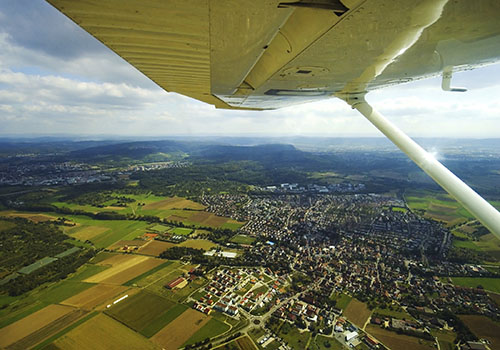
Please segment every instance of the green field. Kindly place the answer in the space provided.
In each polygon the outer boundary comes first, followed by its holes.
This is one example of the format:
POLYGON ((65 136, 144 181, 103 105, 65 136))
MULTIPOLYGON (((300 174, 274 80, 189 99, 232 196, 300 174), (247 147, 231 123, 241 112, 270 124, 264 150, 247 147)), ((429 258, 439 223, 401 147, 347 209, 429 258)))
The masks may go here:
POLYGON ((197 342, 205 340, 207 338, 211 338, 223 333, 230 329, 230 326, 216 319, 211 318, 208 322, 193 335, 182 345, 184 347, 188 345, 193 344, 197 342))
POLYGON ((256 239, 253 237, 252 237, 245 235, 237 234, 230 239, 230 242, 238 244, 245 244, 249 245, 253 243, 256 239))
POLYGON ((168 300, 157 295, 143 290, 137 294, 126 299, 108 309, 106 313, 129 327, 141 333, 145 333, 151 336, 166 325, 166 321, 170 322, 169 318, 165 316, 170 314, 170 310, 177 305, 173 302, 168 300))
POLYGON ((164 327, 175 319, 185 311, 188 307, 182 304, 175 304, 173 307, 164 312, 158 317, 155 319, 147 326, 141 330, 141 334, 149 338, 151 337, 159 331, 164 327))
POLYGON ((68 231, 67 234, 72 235, 76 234, 81 230, 91 227, 98 227, 107 228, 108 230, 97 235, 89 239, 97 248, 105 248, 115 243, 120 240, 131 240, 143 234, 148 225, 147 222, 142 221, 120 220, 94 220, 84 216, 66 216, 68 219, 82 225, 68 231))
POLYGON ((426 191, 414 191, 404 195, 409 208, 415 211, 423 211, 425 217, 431 218, 435 220, 444 222, 446 225, 450 226, 466 222, 474 218, 472 215, 448 194, 438 192, 426 191))
POLYGON ((187 236, 191 234, 193 231, 192 229, 188 228, 174 227, 176 228, 171 229, 170 232, 175 235, 183 235, 187 236))
POLYGON ((16 297, 8 306, 0 310, 0 328, 4 327, 41 309, 50 304, 58 303, 89 288, 93 286, 93 284, 75 281, 63 281, 58 283, 47 286, 48 285, 43 285, 20 297, 16 297))
POLYGON ((152 269, 124 283, 125 286, 131 286, 138 283, 141 280, 163 269, 173 263, 170 261, 166 261, 168 262, 163 263, 152 269))
POLYGON ((465 287, 476 288, 480 285, 486 290, 491 291, 496 293, 500 293, 500 278, 496 278, 474 277, 452 277, 453 284, 465 287))
POLYGON ((85 322, 98 314, 98 313, 99 312, 95 311, 90 313, 85 316, 59 332, 45 340, 33 348, 31 349, 35 350, 46 349, 44 348, 57 339, 85 322))
POLYGON ((352 299, 352 297, 347 295, 343 293, 338 294, 336 293, 332 293, 332 294, 330 297, 331 300, 335 300, 337 302, 336 303, 335 307, 343 310, 348 306, 352 299))

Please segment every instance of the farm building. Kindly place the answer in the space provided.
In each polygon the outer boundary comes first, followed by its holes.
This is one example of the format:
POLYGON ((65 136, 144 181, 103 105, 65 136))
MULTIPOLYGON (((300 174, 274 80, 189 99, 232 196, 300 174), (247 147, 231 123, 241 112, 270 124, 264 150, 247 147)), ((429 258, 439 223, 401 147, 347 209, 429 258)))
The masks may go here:
POLYGON ((165 286, 166 288, 171 289, 177 288, 180 289, 184 287, 188 284, 188 281, 182 277, 178 277, 167 284, 165 286))
POLYGON ((355 330, 354 332, 348 332, 345 336, 345 341, 348 342, 356 338, 357 336, 358 338, 358 334, 355 330))

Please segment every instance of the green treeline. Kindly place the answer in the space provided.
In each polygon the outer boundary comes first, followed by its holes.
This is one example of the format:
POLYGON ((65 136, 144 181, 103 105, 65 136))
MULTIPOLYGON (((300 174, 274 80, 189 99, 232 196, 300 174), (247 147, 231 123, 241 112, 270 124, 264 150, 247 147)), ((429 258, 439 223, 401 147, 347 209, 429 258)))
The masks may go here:
POLYGON ((14 227, 0 231, 0 267, 5 271, 14 272, 23 267, 29 265, 42 258, 49 256, 55 256, 73 246, 63 241, 70 237, 65 235, 58 227, 50 223, 35 223, 22 218, 2 218, 2 220, 8 221, 14 223, 14 227))
POLYGON ((91 250, 84 250, 77 254, 73 254, 57 260, 27 275, 20 275, 0 287, 0 290, 7 293, 11 296, 17 296, 29 291, 46 282, 54 282, 66 278, 69 274, 74 272, 82 265, 91 259, 95 254, 95 252, 91 250))

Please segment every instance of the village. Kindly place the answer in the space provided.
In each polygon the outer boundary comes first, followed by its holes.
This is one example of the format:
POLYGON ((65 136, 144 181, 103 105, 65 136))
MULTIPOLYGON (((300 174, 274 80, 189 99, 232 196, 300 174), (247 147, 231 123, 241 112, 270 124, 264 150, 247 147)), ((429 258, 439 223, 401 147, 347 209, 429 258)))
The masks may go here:
MULTIPOLYGON (((363 343, 371 349, 382 345, 363 331, 368 324, 434 342, 431 330, 453 329, 441 316, 445 309, 482 315, 498 319, 500 310, 483 289, 454 286, 448 276, 491 276, 490 272, 477 265, 453 263, 445 259, 451 244, 451 233, 439 223, 422 218, 408 210, 402 201, 374 194, 334 195, 279 194, 270 196, 220 195, 202 198, 210 211, 248 222, 239 232, 266 240, 245 248, 247 254, 262 262, 263 266, 272 267, 275 274, 292 284, 294 274, 301 273, 309 278, 308 286, 296 289, 297 297, 281 303, 267 295, 276 308, 272 316, 309 329, 318 329, 320 333, 335 336, 337 330, 342 335, 335 338, 349 348, 363 343), (362 324, 354 325, 342 315, 342 309, 327 302, 339 295, 346 295, 365 302, 372 310, 398 309, 407 317, 403 319, 373 312, 368 314, 362 324)), ((230 304, 242 308, 237 299, 230 304)))

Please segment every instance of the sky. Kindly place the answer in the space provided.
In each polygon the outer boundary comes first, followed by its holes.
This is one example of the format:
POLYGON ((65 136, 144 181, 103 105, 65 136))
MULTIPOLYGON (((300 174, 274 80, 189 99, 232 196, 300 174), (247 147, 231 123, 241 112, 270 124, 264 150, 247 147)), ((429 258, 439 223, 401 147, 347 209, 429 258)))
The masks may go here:
MULTIPOLYGON (((342 101, 334 99, 263 112, 218 110, 212 106, 175 93, 167 93, 130 65, 48 4, 41 0, 0 0, 0 136, 45 136, 49 135, 116 136, 147 136, 156 137, 181 136, 285 136, 372 137, 382 135, 368 121, 342 101)), ((451 85, 468 87, 469 91, 465 93, 442 92, 440 78, 435 78, 371 92, 366 98, 371 104, 412 137, 483 138, 499 138, 500 133, 500 66, 498 64, 471 71, 455 74, 451 85)))

